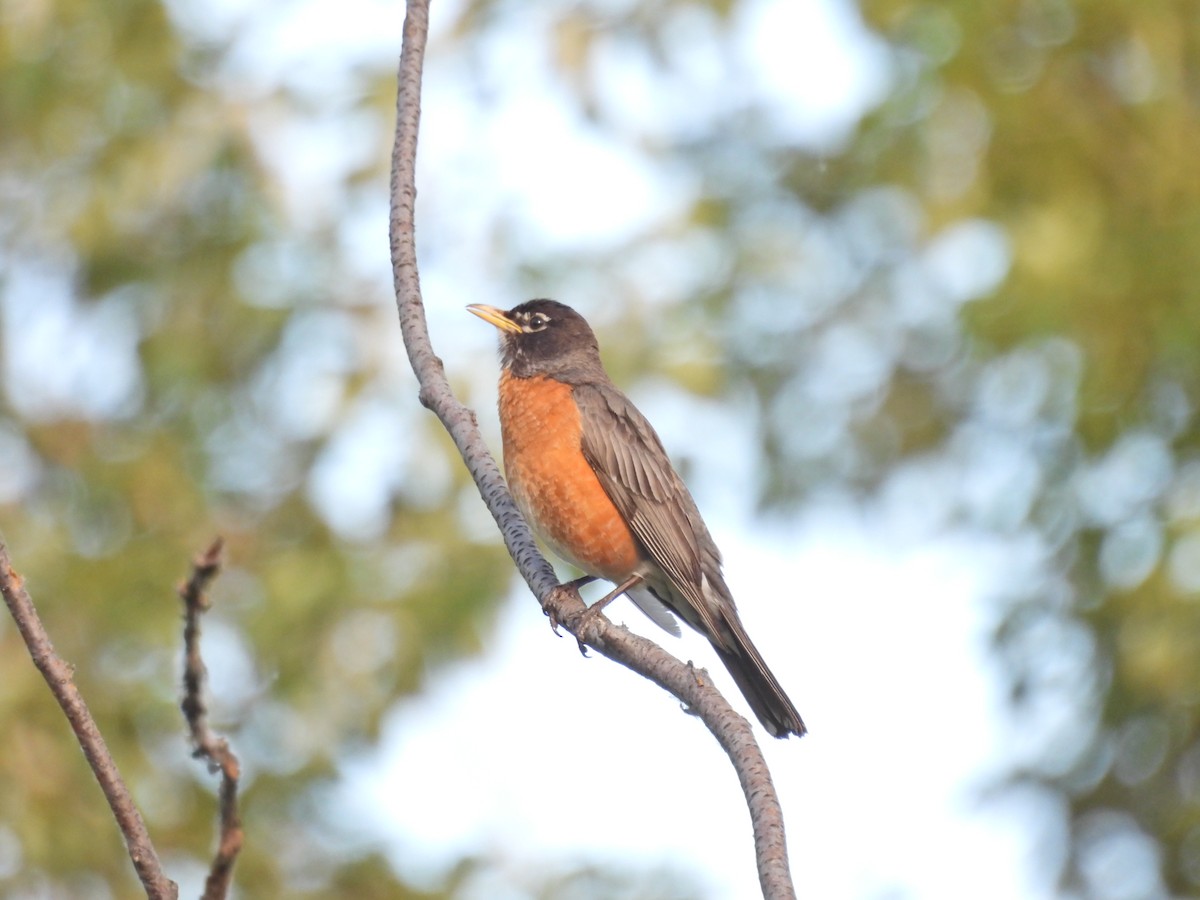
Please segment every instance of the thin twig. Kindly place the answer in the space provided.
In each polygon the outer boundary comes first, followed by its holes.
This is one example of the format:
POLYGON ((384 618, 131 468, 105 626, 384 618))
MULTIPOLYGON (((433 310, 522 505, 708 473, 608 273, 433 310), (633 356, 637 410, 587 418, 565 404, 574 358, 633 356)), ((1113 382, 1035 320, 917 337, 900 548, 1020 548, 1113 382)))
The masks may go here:
POLYGON ((219 841, 206 882, 202 900, 223 900, 227 895, 231 884, 234 865, 243 843, 243 833, 238 810, 239 761, 224 738, 212 733, 207 720, 207 709, 203 696, 207 674, 200 647, 200 617, 211 607, 205 591, 219 572, 223 541, 217 537, 206 551, 193 560, 190 578, 177 588, 185 609, 184 640, 184 696, 181 705, 190 733, 194 756, 207 762, 211 772, 221 772, 219 795, 219 841))
POLYGON ((415 176, 422 70, 428 27, 428 0, 409 0, 398 74, 397 122, 392 161, 390 236, 395 291, 404 344, 420 386, 420 401, 438 416, 454 441, 487 506, 500 527, 509 553, 552 622, 561 622, 578 640, 656 683, 677 697, 701 718, 731 758, 746 797, 753 824, 760 884, 766 900, 790 900, 796 896, 790 875, 781 808, 766 763, 749 723, 735 711, 710 682, 654 643, 615 626, 601 616, 582 618, 586 608, 575 589, 559 585, 552 568, 541 554, 479 432, 474 414, 454 397, 429 338, 421 295, 414 237, 415 176))
POLYGON ((63 711, 115 817, 136 872, 150 900, 177 900, 179 887, 165 875, 141 815, 73 678, 73 668, 57 654, 18 573, 14 570, 5 544, 0 540, 0 590, 33 660, 63 711))

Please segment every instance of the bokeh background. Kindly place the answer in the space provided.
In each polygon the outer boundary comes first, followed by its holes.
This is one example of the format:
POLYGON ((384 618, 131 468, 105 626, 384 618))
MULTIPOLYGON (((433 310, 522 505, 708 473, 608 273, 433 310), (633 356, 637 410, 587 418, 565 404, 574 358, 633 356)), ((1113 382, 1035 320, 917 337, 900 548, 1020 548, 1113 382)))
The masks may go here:
MULTIPOLYGON (((434 343, 495 447, 493 334, 461 307, 551 295, 580 309, 596 326, 610 371, 658 425, 716 535, 748 626, 812 727, 812 736, 766 748, 785 803, 795 874, 807 897, 1194 897, 1200 888, 1200 7, 1188 0, 954 0, 794 0, 521 2, 434 2, 419 163, 418 246, 434 343)), ((0 528, 139 801, 171 874, 196 896, 213 842, 214 782, 189 755, 177 708, 180 613, 172 588, 215 532, 229 543, 206 634, 216 719, 243 758, 246 838, 237 897, 735 898, 755 895, 748 821, 729 765, 699 726, 650 685, 551 636, 438 424, 418 405, 395 322, 387 254, 387 172, 402 11, 395 2, 292 0, 0 0, 0 528)), ((9 621, 0 621, 0 894, 6 897, 135 897, 140 893, 102 798, 9 621)), ((680 656, 715 666, 702 641, 667 642, 680 656)), ((612 614, 642 630, 630 606, 612 614)))

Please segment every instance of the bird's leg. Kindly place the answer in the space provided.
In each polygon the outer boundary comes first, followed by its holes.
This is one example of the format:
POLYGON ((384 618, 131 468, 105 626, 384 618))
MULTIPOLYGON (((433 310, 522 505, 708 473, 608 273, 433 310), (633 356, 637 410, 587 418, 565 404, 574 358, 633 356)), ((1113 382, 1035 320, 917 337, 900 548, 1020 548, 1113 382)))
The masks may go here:
POLYGON ((626 592, 644 581, 644 577, 639 574, 634 574, 628 578, 599 600, 590 606, 587 612, 588 616, 598 615, 608 604, 626 592))
MULTIPOLYGON (((576 632, 581 633, 596 618, 600 616, 603 609, 615 599, 642 582, 645 578, 639 574, 634 574, 628 578, 599 600, 590 606, 581 617, 576 632)), ((581 653, 586 654, 586 647, 580 639, 579 644, 581 653)))
POLYGON ((592 582, 597 580, 597 576, 585 575, 561 585, 565 588, 577 590, 592 582))

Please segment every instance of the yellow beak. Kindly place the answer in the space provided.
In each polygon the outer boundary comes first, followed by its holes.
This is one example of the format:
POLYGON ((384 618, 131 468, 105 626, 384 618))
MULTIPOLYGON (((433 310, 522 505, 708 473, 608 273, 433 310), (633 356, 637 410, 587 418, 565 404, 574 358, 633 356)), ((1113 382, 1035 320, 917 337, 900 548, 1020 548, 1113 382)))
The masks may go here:
POLYGON ((466 307, 468 311, 501 330, 516 333, 523 333, 521 326, 509 319, 505 311, 498 308, 482 304, 473 304, 466 307))

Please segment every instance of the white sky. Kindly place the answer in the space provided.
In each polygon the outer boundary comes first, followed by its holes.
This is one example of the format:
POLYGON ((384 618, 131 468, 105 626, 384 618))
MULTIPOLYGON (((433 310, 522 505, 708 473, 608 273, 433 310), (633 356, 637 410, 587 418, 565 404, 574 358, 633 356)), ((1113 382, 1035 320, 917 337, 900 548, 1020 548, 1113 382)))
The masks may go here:
MULTIPOLYGON (((887 551, 888 535, 851 515, 831 516, 828 510, 791 534, 766 535, 739 528, 716 533, 748 628, 812 728, 802 741, 761 738, 785 809, 793 870, 806 896, 826 898, 901 896, 932 898, 1039 897, 1030 869, 1033 835, 1024 820, 978 805, 977 792, 1002 759, 1001 707, 983 653, 990 625, 982 595, 1000 578, 1001 555, 968 540, 943 540, 887 551)), ((425 860, 434 871, 466 852, 480 852, 531 866, 556 858, 651 865, 666 859, 711 881, 711 897, 752 897, 758 891, 747 816, 733 770, 713 740, 663 692, 604 659, 581 660, 572 641, 553 639, 532 597, 522 587, 508 606, 487 655, 442 675, 429 695, 404 704, 390 717, 378 757, 350 769, 357 807, 380 824, 398 861, 425 860)), ((728 697, 745 712, 745 705, 702 638, 664 642, 672 652, 710 668, 728 697)), ((613 617, 653 636, 632 606, 613 606, 613 617)))

